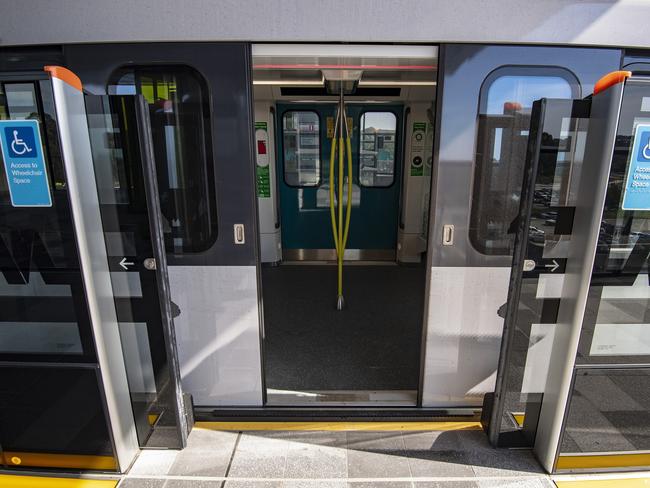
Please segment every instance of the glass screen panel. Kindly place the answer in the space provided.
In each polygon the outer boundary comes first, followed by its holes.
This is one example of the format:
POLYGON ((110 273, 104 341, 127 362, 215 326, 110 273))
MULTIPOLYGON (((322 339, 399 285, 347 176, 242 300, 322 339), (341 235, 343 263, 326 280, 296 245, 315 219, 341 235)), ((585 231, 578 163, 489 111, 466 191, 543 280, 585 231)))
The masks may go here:
POLYGON ((511 280, 507 301, 500 315, 504 316, 508 347, 503 368, 499 372, 502 378, 500 397, 502 408, 499 421, 499 446, 533 446, 542 396, 545 391, 550 356, 554 338, 564 277, 567 246, 571 238, 575 194, 572 190, 578 184, 584 156, 584 142, 588 126, 589 107, 582 101, 544 99, 534 103, 531 114, 530 135, 524 172, 522 201, 516 221, 527 223, 513 229, 517 236, 515 243, 512 276, 519 278, 511 280))
POLYGON ((303 187, 310 186, 318 186, 320 182, 321 163, 320 128, 318 113, 309 111, 288 111, 283 116, 283 145, 284 177, 287 185, 303 187))
POLYGON ((643 148, 648 145, 647 139, 650 132, 650 116, 645 99, 650 88, 650 83, 632 80, 626 83, 624 93, 595 259, 590 285, 577 363, 626 363, 631 364, 650 363, 650 282, 648 272, 648 257, 650 253, 650 197, 642 191, 636 205, 625 204, 625 195, 637 192, 638 185, 647 185, 650 172, 650 157, 643 156, 643 148))
POLYGON ((99 386, 98 371, 95 367, 80 367, 44 365, 16 366, 5 364, 0 366, 0 399, 0 432, 3 452, 0 452, 0 463, 7 467, 30 468, 59 468, 110 471, 117 471, 117 466, 104 409, 104 400, 99 386))
MULTIPOLYGON (((161 289, 158 272, 136 265, 159 253, 153 249, 157 226, 151 224, 145 182, 156 177, 148 171, 153 165, 144 149, 139 134, 149 129, 146 118, 137 110, 139 99, 134 96, 86 96, 86 106, 96 180, 111 272, 111 277, 126 371, 139 442, 142 447, 180 447, 176 415, 176 396, 171 394, 173 382, 167 356, 165 329, 160 305, 165 296, 161 289), (120 262, 132 263, 125 270, 120 262)), ((164 256, 157 261, 157 267, 164 268, 164 256)))
POLYGON ((391 186, 394 180, 395 164, 397 119, 393 112, 364 112, 361 117, 360 123, 359 180, 361 186, 370 187, 386 187, 391 186))
POLYGON ((650 451, 650 445, 650 376, 650 369, 577 369, 560 451, 561 454, 611 452, 650 451))
POLYGON ((12 207, 8 189, 4 163, 0 154, 0 290, 0 359, 7 360, 80 362, 94 360, 92 334, 81 273, 62 160, 58 143, 58 134, 54 111, 52 91, 50 81, 0 82, 0 117, 5 120, 37 120, 43 146, 42 153, 47 169, 52 203, 52 207, 12 207))

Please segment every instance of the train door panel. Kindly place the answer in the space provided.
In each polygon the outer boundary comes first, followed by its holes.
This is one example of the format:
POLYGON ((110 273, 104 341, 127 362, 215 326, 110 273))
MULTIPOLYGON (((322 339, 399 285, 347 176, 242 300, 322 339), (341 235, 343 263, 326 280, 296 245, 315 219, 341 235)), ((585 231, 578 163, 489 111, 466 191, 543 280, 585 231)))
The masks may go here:
POLYGON ((243 43, 144 43, 136 44, 66 46, 67 64, 76 71, 91 94, 142 95, 147 103, 151 127, 171 299, 174 303, 174 327, 182 380, 183 391, 192 395, 195 406, 238 405, 263 405, 258 285, 257 214, 255 187, 255 166, 250 69, 250 45, 243 43), (237 324, 237 334, 233 335, 233 324, 237 324))
POLYGON ((481 405, 484 395, 493 391, 503 327, 503 306, 507 299, 514 236, 512 232, 519 206, 532 104, 534 100, 546 97, 561 99, 581 98, 592 91, 595 83, 602 75, 619 67, 621 54, 620 50, 545 47, 444 45, 442 49, 438 86, 441 94, 437 104, 431 220, 428 251, 429 267, 429 294, 422 396, 423 406, 460 405, 481 405), (453 232, 452 243, 445 238, 446 232, 453 232))
MULTIPOLYGON (((282 226, 282 244, 285 257, 299 256, 303 250, 333 250, 329 206, 329 164, 336 109, 335 105, 278 104, 278 110, 278 170, 281 200, 282 226)), ((397 236, 397 224, 401 175, 401 134, 402 106, 393 105, 377 108, 351 104, 346 108, 352 136, 353 171, 352 212, 350 234, 347 249, 358 254, 381 259, 394 259, 397 236)), ((331 257, 326 253, 321 256, 331 257)))

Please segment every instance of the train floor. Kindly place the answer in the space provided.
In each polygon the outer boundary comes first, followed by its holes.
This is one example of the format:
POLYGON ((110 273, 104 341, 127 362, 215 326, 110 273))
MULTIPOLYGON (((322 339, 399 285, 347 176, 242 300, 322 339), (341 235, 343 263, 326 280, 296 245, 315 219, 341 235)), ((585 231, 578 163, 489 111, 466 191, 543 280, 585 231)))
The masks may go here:
MULTIPOLYGON (((420 350, 424 301, 425 270, 423 266, 373 265, 347 265, 344 270, 344 296, 347 304, 343 311, 336 311, 337 283, 337 267, 332 265, 312 265, 301 264, 262 268, 265 340, 264 350, 267 391, 283 392, 318 391, 343 392, 417 392, 420 369, 420 350)), ((350 400, 362 397, 351 395, 350 400)))

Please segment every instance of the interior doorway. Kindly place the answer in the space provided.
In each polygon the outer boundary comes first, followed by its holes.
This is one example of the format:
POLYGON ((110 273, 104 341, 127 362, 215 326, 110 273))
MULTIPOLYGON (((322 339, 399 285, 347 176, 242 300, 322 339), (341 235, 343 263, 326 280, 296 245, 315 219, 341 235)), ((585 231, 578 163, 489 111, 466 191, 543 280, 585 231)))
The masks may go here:
POLYGON ((253 61, 260 230, 262 257, 262 290, 264 317, 264 372, 267 406, 416 406, 418 397, 426 269, 426 255, 437 58, 435 46, 338 46, 254 45, 253 61), (337 252, 335 215, 340 205, 350 216, 346 242, 337 252), (342 259, 342 284, 346 305, 337 310, 337 255, 342 259), (349 142, 339 137, 338 126, 346 126, 349 142))

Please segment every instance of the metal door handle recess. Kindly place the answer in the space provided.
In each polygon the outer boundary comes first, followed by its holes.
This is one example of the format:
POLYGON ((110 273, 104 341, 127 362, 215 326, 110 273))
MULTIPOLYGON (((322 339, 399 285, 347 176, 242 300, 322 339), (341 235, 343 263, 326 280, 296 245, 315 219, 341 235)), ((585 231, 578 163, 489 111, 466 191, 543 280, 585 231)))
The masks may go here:
POLYGON ((443 246, 449 246, 453 245, 454 241, 454 225, 450 224, 448 224, 443 226, 443 230, 442 243, 443 246))
POLYGON ((523 271, 525 272, 529 272, 534 270, 536 266, 536 262, 534 260, 530 259, 525 259, 523 265, 523 271))
POLYGON ((244 224, 234 224, 234 240, 235 244, 244 244, 245 242, 245 237, 244 224))
POLYGON ((143 262, 145 269, 150 270, 156 270, 157 267, 155 258, 145 258, 143 262))

